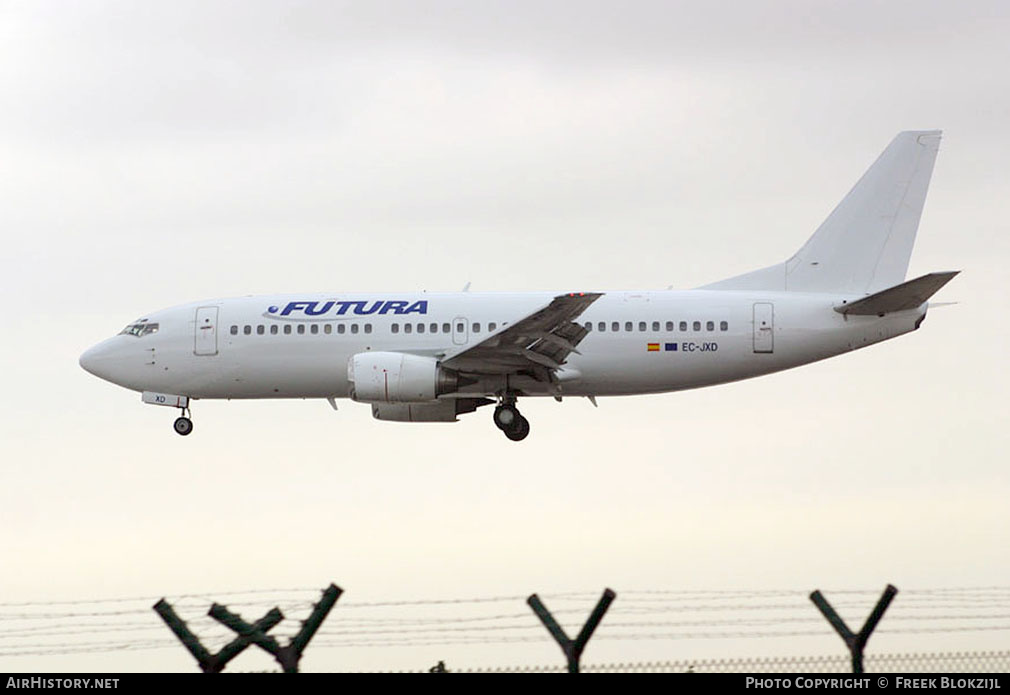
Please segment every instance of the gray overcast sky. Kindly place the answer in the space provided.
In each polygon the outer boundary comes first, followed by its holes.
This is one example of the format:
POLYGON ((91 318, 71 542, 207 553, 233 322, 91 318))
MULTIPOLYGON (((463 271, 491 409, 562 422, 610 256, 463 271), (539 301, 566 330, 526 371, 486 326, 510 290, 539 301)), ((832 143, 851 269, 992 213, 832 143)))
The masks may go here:
MULTIPOLYGON (((0 347, 6 396, 0 410, 0 600, 7 602, 126 597, 341 584, 347 602, 603 590, 670 589, 924 588, 1005 585, 1009 574, 1007 305, 1010 7, 1006 2, 164 2, 0 2, 0 283, 7 308, 0 347), (458 289, 468 280, 479 290, 691 287, 784 259, 799 247, 897 131, 924 127, 945 131, 909 274, 963 269, 939 299, 962 303, 931 312, 921 332, 782 375, 695 392, 599 402, 527 402, 534 433, 519 447, 503 439, 483 412, 452 426, 374 423, 367 407, 348 403, 335 414, 324 402, 197 403, 195 435, 183 440, 169 431, 172 414, 87 374, 76 365, 79 353, 148 311, 202 298, 278 291, 458 289)), ((313 668, 419 668, 441 657, 460 665, 556 662, 557 648, 548 644, 320 651, 313 668)), ((824 639, 605 641, 586 656, 593 661, 838 652, 842 646, 826 627, 824 639)), ((0 670, 193 669, 182 647, 111 655, 0 658, 0 670)), ((1006 630, 888 635, 886 619, 871 647, 884 651, 985 649, 1005 644, 1006 630)))

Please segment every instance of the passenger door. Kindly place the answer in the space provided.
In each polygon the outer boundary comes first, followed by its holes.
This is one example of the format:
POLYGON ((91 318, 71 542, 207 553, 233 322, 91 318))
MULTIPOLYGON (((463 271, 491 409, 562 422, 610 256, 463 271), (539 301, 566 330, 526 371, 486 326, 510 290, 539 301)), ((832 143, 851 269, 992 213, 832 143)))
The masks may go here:
POLYGON ((774 343, 774 307, 772 303, 754 303, 753 308, 753 353, 773 353, 774 343))
POLYGON ((209 356, 216 355, 218 351, 217 340, 218 307, 201 307, 196 310, 195 331, 195 344, 194 353, 199 356, 209 356))

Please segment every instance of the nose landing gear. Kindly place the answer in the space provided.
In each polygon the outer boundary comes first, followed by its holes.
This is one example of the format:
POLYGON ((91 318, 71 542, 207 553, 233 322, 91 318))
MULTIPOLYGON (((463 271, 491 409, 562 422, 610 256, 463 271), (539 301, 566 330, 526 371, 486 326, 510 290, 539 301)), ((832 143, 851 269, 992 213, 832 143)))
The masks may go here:
POLYGON ((142 402, 149 404, 175 408, 181 411, 181 416, 176 419, 173 425, 175 432, 182 436, 187 436, 192 432, 193 424, 190 418, 190 412, 189 408, 190 398, 186 396, 156 392, 143 391, 142 396, 142 402))
POLYGON ((185 416, 181 416, 176 419, 173 426, 176 433, 183 436, 189 435, 192 432, 193 426, 192 420, 185 416))
POLYGON ((191 414, 187 406, 181 408, 182 415, 175 420, 173 426, 176 433, 182 436, 187 436, 193 431, 193 423, 189 416, 191 414))
POLYGON ((494 423, 505 435, 510 441, 521 441, 528 436, 530 429, 529 421, 520 414, 515 405, 516 400, 514 396, 506 395, 495 409, 493 416, 494 423))

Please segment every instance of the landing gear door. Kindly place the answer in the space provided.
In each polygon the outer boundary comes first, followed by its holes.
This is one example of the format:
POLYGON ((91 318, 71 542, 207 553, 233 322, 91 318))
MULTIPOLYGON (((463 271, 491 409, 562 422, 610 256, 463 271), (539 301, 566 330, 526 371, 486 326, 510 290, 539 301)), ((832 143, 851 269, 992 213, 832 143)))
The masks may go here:
POLYGON ((216 355, 218 351, 217 342, 218 307, 199 307, 196 312, 195 329, 195 343, 194 354, 206 356, 216 355))
POLYGON ((773 353, 774 343, 774 308, 772 303, 754 303, 753 308, 753 352, 758 353, 773 353))
POLYGON ((469 322, 466 318, 456 317, 453 321, 452 329, 453 343, 456 345, 463 345, 467 343, 468 339, 469 322))

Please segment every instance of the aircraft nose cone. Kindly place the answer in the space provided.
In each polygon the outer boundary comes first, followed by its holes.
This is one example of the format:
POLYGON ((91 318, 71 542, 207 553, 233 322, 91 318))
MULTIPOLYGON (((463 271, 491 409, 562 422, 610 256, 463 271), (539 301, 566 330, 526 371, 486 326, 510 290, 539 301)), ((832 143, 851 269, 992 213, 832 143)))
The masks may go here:
POLYGON ((90 373, 94 374, 94 371, 96 363, 95 349, 94 347, 85 351, 79 358, 79 363, 82 368, 90 373))
POLYGON ((104 341, 88 349, 80 356, 79 361, 80 366, 88 372, 100 378, 109 380, 109 351, 108 341, 104 341))

